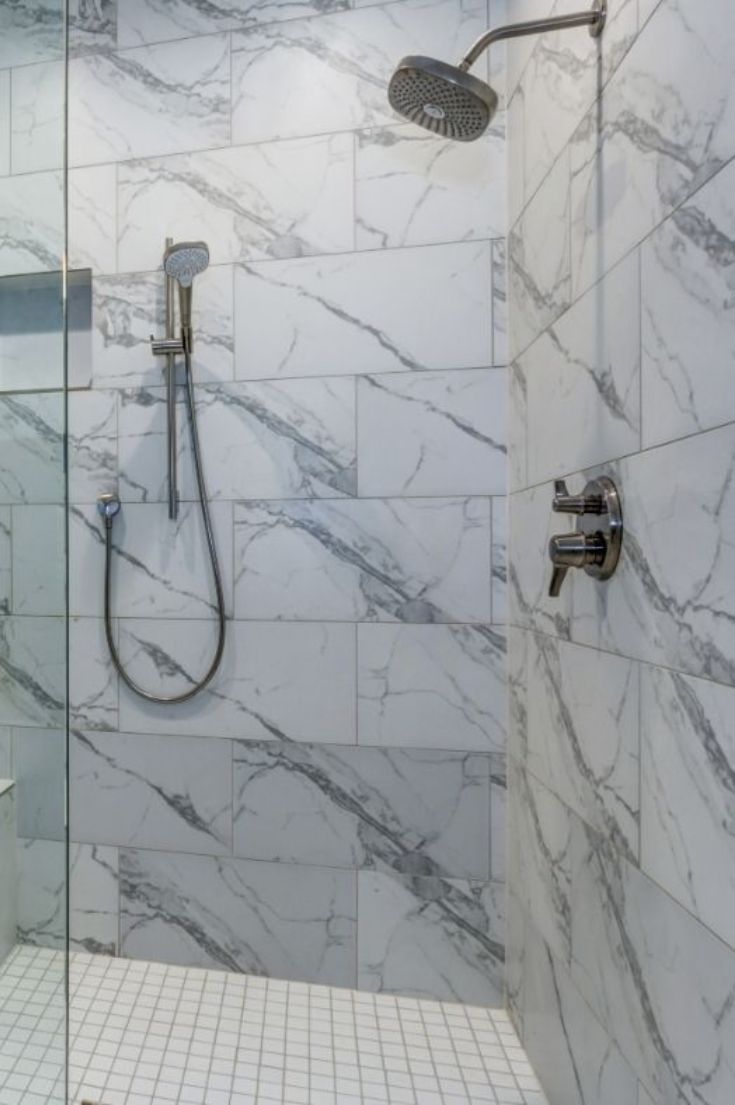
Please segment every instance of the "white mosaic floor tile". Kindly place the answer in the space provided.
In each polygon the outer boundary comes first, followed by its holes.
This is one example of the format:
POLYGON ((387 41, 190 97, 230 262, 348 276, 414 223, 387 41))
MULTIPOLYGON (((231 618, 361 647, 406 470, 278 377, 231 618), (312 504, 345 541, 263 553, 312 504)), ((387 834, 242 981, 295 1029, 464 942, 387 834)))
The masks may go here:
MULTIPOLYGON (((546 1105, 546 1101, 505 1011, 445 1003, 77 953, 70 958, 71 993, 69 1087, 71 1105, 313 1105, 546 1105)), ((3 1105, 64 1105, 64 958, 60 952, 23 946, 16 948, 0 969, 0 1100, 3 1105)))

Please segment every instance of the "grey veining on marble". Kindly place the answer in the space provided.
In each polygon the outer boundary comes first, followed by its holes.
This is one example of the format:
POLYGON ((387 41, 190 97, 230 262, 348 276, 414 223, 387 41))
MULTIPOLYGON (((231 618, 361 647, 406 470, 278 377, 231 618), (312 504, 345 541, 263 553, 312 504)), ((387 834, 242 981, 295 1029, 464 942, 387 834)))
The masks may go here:
POLYGON ((60 502, 63 497, 63 397, 60 393, 0 395, 0 501, 7 503, 41 503, 46 504, 60 502))
POLYGON ((119 252, 121 269, 134 271, 154 268, 159 261, 162 230, 175 239, 186 239, 193 224, 208 243, 213 265, 262 258, 283 258, 347 251, 353 248, 352 136, 342 134, 220 149, 130 162, 121 167, 119 177, 119 252))
POLYGON ((72 59, 69 64, 69 160, 73 166, 201 149, 226 145, 230 137, 230 63, 229 42, 226 35, 208 37, 154 46, 144 46, 124 51, 87 54, 72 59))
POLYGON ((0 276, 60 270, 64 243, 64 192, 62 175, 59 170, 0 179, 0 276))
POLYGON ((235 608, 237 616, 255 618, 323 618, 417 622, 488 621, 490 616, 489 572, 490 550, 489 502, 482 498, 292 501, 240 504, 235 507, 235 543, 236 551, 235 608))
POLYGON ((630 661, 577 646, 542 634, 530 634, 527 715, 527 767, 569 806, 632 861, 639 855, 639 685, 637 665, 630 661))
POLYGON ((18 938, 20 942, 63 949, 66 941, 66 915, 67 901, 66 878, 66 844, 60 840, 26 839, 18 838, 16 855, 18 876, 17 885, 18 892, 17 903, 18 938))
POLYGON ((574 879, 573 940, 573 979, 598 1015, 613 1026, 619 1045, 644 1084, 661 1100, 678 1100, 689 1105, 723 1105, 729 1101, 735 1073, 735 974, 732 951, 709 932, 641 872, 580 823, 575 830, 578 846, 574 879))
POLYGON ((107 649, 103 619, 99 618, 70 618, 68 623, 69 643, 69 713, 71 726, 83 729, 115 731, 118 727, 118 676, 114 669, 107 649))
POLYGON ((475 239, 501 238, 507 225, 504 134, 495 119, 491 131, 479 141, 468 143, 441 140, 412 126, 381 127, 357 133, 355 152, 355 189, 356 245, 360 248, 383 248, 475 239))
MULTIPOLYGON (((120 724, 123 731, 149 733, 222 736, 260 740, 285 738, 341 744, 355 742, 355 681, 356 677, 355 626, 343 624, 234 621, 229 626, 222 666, 212 685, 193 701, 180 706, 152 706, 121 689, 120 724)), ((149 619, 125 619, 120 628, 120 653, 133 678, 159 693, 171 695, 191 686, 209 661, 214 645, 215 622, 183 622, 158 617, 149 619)))
POLYGON ((400 874, 487 879, 489 875, 488 847, 490 806, 489 760, 476 753, 308 745, 286 741, 259 743, 239 742, 234 749, 234 854, 253 859, 347 867, 388 866, 400 874))
POLYGON ((64 18, 59 0, 15 0, 9 4, 4 4, 0 10, 0 67, 20 66, 62 57, 64 52, 64 18))
POLYGON ((68 7, 69 33, 69 52, 71 57, 82 53, 114 49, 117 42, 118 16, 119 9, 125 10, 128 0, 70 0, 68 7))
POLYGON ((641 249, 643 292, 642 374, 643 428, 644 445, 651 446, 733 420, 735 409, 729 384, 735 356, 735 206, 732 201, 735 170, 732 162, 683 204, 652 234, 641 249))
POLYGON ((268 378, 482 367, 490 363, 492 355, 491 321, 487 306, 491 296, 490 243, 470 242, 387 251, 377 250, 339 256, 250 263, 238 266, 235 273, 236 341, 238 350, 236 378, 268 378))
POLYGON ((70 898, 69 940, 72 947, 94 954, 118 955, 119 899, 118 852, 116 848, 99 845, 71 844, 69 874, 70 898))
POLYGON ((358 629, 358 743, 395 747, 425 747, 488 751, 503 751, 506 737, 505 636, 499 627, 478 626, 361 624, 358 629))
POLYGON ((70 833, 74 841, 208 854, 229 854, 232 842, 232 771, 230 742, 204 738, 73 731, 70 737, 70 776, 76 797, 70 813, 70 833))
POLYGON ((351 7, 351 0, 254 0, 245 3, 241 0, 121 0, 118 18, 118 39, 120 47, 210 34, 220 31, 242 29, 281 20, 340 11, 351 7))
POLYGON ((566 1102, 570 1105, 621 1105, 624 1101, 636 1105, 637 1079, 607 1030, 594 1015, 571 982, 564 964, 557 961, 546 942, 536 933, 529 921, 524 944, 523 1041, 531 1063, 544 1073, 544 1089, 551 1102, 566 1102))
POLYGON ((63 724, 65 692, 65 634, 63 617, 6 617, 0 620, 0 723, 54 728, 63 724))
POLYGON ((122 952, 125 956, 237 971, 331 985, 353 985, 355 976, 355 875, 346 871, 230 859, 126 850, 120 852, 122 952))
POLYGON ((422 997, 430 995, 448 1000, 493 1005, 501 1001, 503 961, 503 916, 501 888, 489 883, 475 883, 436 877, 402 876, 378 870, 359 872, 358 877, 358 985, 364 989, 422 997))
POLYGON ((643 668, 642 725, 642 755, 641 866, 644 871, 735 950, 735 740, 732 723, 735 702, 734 689, 661 669, 643 668))
POLYGON ((357 381, 359 490, 362 496, 469 494, 503 494, 506 489, 506 375, 497 369, 405 375, 365 376, 357 381))
POLYGON ((639 260, 635 251, 581 298, 528 348, 522 358, 526 387, 528 482, 532 484, 636 451, 640 444, 641 421, 640 400, 640 303, 639 260))
POLYGON ((324 15, 317 19, 294 20, 271 23, 232 35, 233 141, 240 142, 341 130, 396 122, 396 117, 386 101, 385 86, 397 59, 405 53, 422 53, 434 56, 461 56, 462 49, 485 29, 486 5, 478 0, 464 0, 460 5, 439 0, 407 0, 399 5, 386 5, 324 15), (264 83, 271 89, 267 98, 262 95, 264 83))

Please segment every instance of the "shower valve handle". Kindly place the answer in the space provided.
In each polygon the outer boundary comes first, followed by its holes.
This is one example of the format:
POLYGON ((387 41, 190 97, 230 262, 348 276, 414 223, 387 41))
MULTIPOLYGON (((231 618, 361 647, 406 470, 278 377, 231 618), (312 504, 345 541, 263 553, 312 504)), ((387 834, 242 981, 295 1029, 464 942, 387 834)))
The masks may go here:
POLYGON ((588 482, 580 496, 569 495, 565 480, 555 481, 552 509, 556 512, 580 515, 579 529, 570 533, 553 535, 549 542, 549 555, 553 568, 549 592, 549 597, 558 597, 567 574, 570 568, 583 569, 585 573, 598 580, 607 580, 616 569, 622 545, 623 531, 622 512, 617 488, 610 478, 602 476, 588 482))

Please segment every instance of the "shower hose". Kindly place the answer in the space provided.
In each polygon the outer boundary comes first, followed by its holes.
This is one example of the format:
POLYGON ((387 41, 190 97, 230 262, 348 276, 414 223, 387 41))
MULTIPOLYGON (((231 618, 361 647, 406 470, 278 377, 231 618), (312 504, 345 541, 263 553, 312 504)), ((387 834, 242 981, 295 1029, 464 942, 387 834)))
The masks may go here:
POLYGON ((218 622, 218 638, 213 658, 209 667, 202 679, 180 694, 167 697, 158 696, 142 687, 133 680, 123 665, 114 638, 112 627, 111 596, 111 579, 114 518, 120 507, 119 501, 112 497, 105 496, 109 509, 102 509, 105 525, 105 558, 104 615, 106 639, 114 666, 124 683, 137 695, 156 704, 178 704, 190 700, 210 683, 220 664, 224 649, 226 629, 226 619, 223 587, 206 489, 197 421, 190 351, 185 348, 184 353, 187 404, 195 472, 204 529, 215 590, 218 622))

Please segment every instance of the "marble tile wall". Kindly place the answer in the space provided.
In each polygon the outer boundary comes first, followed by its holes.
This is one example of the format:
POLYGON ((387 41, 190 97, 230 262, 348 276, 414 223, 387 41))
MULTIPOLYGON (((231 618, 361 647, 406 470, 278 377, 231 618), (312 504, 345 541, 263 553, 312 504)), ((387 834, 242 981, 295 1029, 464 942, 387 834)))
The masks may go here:
MULTIPOLYGON (((503 994, 506 689, 506 525, 505 120, 502 112, 484 141, 466 148, 443 142, 397 120, 387 104, 386 83, 395 61, 409 52, 456 56, 502 11, 498 0, 330 0, 203 4, 193 0, 102 0, 78 7, 69 66, 70 258, 93 273, 92 355, 70 365, 70 506, 72 939, 91 950, 384 990, 497 1003, 503 994), (175 694, 203 672, 213 643, 212 599, 187 435, 180 433, 181 515, 175 527, 167 520, 163 378, 148 341, 163 324, 162 250, 165 237, 207 239, 213 264, 196 284, 194 371, 206 469, 231 621, 221 673, 205 693, 181 708, 152 707, 121 687, 108 661, 102 622, 103 544, 94 502, 101 492, 117 489, 124 506, 115 530, 114 605, 120 651, 132 675, 156 693, 175 694)), ((35 490, 61 431, 42 393, 0 399, 0 425, 24 426, 0 447, 0 481, 10 505, 0 517, 0 598, 13 615, 4 631, 25 661, 1 717, 25 751, 17 762, 42 794, 42 754, 56 746, 58 675, 44 660, 49 625, 63 602, 62 579, 42 570, 61 518, 35 490), (19 556, 17 572, 2 575, 3 538, 19 556)), ((0 208, 19 232, 0 242, 0 272, 41 269, 54 242, 51 227, 23 216, 27 197, 53 195, 60 185, 57 90, 63 67, 39 33, 0 87, 0 208)), ((21 931, 26 938, 54 942, 61 916, 54 812, 29 805, 23 812, 21 931)))
MULTIPOLYGON (((727 0, 696 4, 615 0, 599 49, 583 32, 548 35, 509 48, 510 339, 509 832, 507 1001, 552 1105, 725 1105, 735 1097, 735 747, 733 732, 735 669, 732 470, 735 443, 729 369, 733 366, 733 96, 735 16, 727 0), (627 532, 617 576, 604 586, 575 573, 557 600, 548 598, 547 537, 572 525, 550 511, 554 478, 565 477, 573 490, 599 471, 613 475, 621 491, 627 532)), ((574 3, 534 0, 533 13, 568 10, 574 3)), ((531 4, 518 0, 513 10, 528 15, 531 4)))

